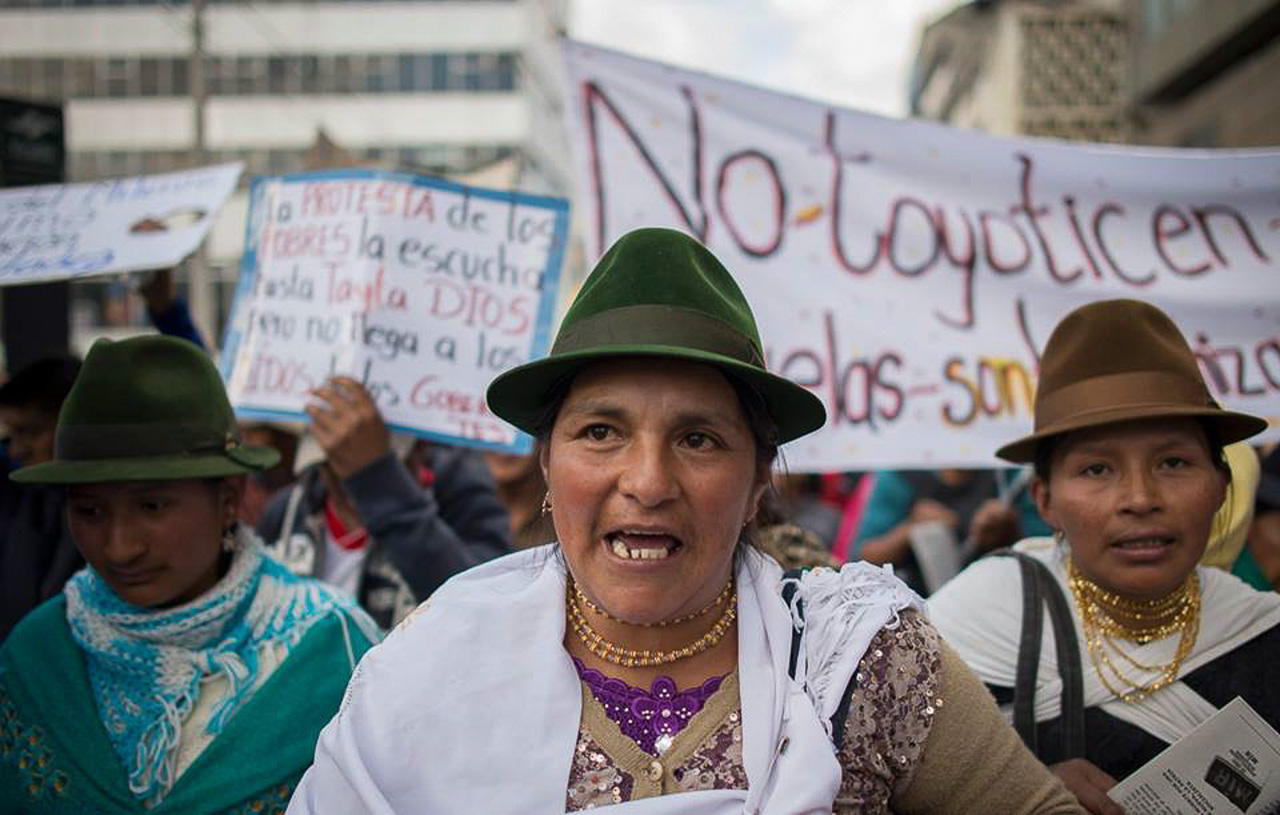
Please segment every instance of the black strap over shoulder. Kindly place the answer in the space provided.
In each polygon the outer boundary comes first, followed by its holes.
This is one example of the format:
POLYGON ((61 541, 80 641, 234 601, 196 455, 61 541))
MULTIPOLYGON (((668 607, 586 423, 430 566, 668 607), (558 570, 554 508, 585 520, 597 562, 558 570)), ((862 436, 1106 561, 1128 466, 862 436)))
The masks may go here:
POLYGON ((1083 757, 1085 737, 1082 670, 1079 647, 1068 601, 1053 575, 1043 563, 1023 553, 1007 550, 998 554, 1016 558, 1019 564, 1023 589, 1023 611, 1014 694, 1014 727, 1029 749, 1039 756, 1035 711, 1035 690, 1041 652, 1044 610, 1047 605, 1054 636, 1059 675, 1063 684, 1061 699, 1063 730, 1062 759, 1083 757))
MULTIPOLYGON (((847 721, 853 693, 856 689, 857 675, 855 671, 844 691, 837 709, 831 718, 831 736, 832 742, 837 751, 842 747, 847 721)), ((790 678, 795 679, 798 659, 803 638, 803 629, 798 630, 793 627, 791 640, 788 673, 790 678)), ((790 607, 798 585, 792 580, 798 580, 803 573, 804 569, 792 569, 785 572, 782 593, 783 601, 790 607)), ((803 600, 799 600, 797 608, 800 618, 804 618, 803 600)))

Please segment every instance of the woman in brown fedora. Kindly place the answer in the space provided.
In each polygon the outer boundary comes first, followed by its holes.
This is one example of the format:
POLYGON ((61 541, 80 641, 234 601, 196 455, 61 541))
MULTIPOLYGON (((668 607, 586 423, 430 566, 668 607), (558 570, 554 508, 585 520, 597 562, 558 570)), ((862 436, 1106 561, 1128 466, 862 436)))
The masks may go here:
POLYGON ((1055 538, 1030 539, 1015 546, 1016 557, 991 557, 970 567, 930 599, 930 614, 938 629, 1002 702, 1010 703, 1018 731, 1044 762, 1053 764, 1085 806, 1096 814, 1122 811, 1104 792, 1238 695, 1270 722, 1280 724, 1280 690, 1264 677, 1280 646, 1280 597, 1256 592, 1225 571, 1197 566, 1224 501, 1252 501, 1252 495, 1233 496, 1223 446, 1263 431, 1263 419, 1221 409, 1209 394, 1190 349, 1172 320, 1153 305, 1131 300, 1109 300, 1084 306, 1064 317, 1044 350, 1035 408, 1035 432, 998 450, 1010 462, 1034 464, 1033 496, 1055 538))
POLYGON ((93 345, 59 414, 53 460, 15 471, 14 480, 64 486, 70 531, 88 566, 72 577, 63 593, 33 611, 14 629, 0 650, 0 811, 5 813, 192 814, 280 811, 310 758, 316 735, 337 706, 355 661, 377 637, 373 623, 352 601, 315 581, 298 578, 265 554, 259 541, 235 520, 246 473, 274 464, 276 451, 241 444, 219 374, 205 352, 183 339, 147 336, 93 345))
POLYGON ((862 563, 788 576, 747 543, 779 444, 819 428, 824 408, 808 391, 768 372, 748 303, 724 267, 696 240, 669 230, 645 228, 622 237, 602 258, 565 316, 550 356, 501 374, 487 392, 491 411, 537 437, 557 543, 494 560, 451 580, 361 663, 342 709, 321 736, 314 763, 291 802, 289 813, 550 813, 626 804, 627 813, 705 813, 1077 813, 1071 794, 1020 744, 981 685, 939 640, 914 595, 888 573, 862 563))

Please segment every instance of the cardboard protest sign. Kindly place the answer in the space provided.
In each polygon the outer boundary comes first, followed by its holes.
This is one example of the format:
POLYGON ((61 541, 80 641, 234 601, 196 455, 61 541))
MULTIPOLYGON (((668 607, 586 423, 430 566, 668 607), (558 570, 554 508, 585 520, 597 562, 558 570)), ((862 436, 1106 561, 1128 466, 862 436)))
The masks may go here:
POLYGON ((0 190, 0 285, 12 285, 124 272, 172 267, 196 250, 208 233, 216 215, 235 188, 243 167, 239 162, 179 172, 75 184, 31 186, 0 190))
POLYGON ((1029 431, 1039 355, 1056 322, 1071 309, 1099 298, 1129 297, 1150 301, 1168 311, 1190 340, 1212 392, 1224 405, 1270 418, 1270 439, 1280 438, 1280 151, 1215 151, 1117 147, 994 137, 926 122, 894 120, 853 112, 576 43, 566 43, 567 113, 591 258, 633 227, 661 225, 681 229, 704 241, 734 273, 756 312, 771 369, 809 388, 825 401, 829 418, 825 429, 786 448, 792 470, 993 465, 995 448, 1029 431))
POLYGON ((363 381, 390 426, 426 437, 497 449, 528 450, 529 440, 487 412, 484 391, 496 373, 546 353, 567 232, 568 208, 564 200, 462 186, 437 179, 374 171, 336 171, 254 179, 252 187, 243 266, 221 359, 231 401, 241 415, 303 421, 309 392, 337 373, 363 381))

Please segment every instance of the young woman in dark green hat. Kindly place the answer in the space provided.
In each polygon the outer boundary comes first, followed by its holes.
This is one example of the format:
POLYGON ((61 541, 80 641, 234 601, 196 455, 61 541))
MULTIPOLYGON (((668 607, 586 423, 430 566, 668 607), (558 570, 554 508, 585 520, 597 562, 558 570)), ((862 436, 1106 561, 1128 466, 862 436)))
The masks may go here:
POLYGON ((15 471, 14 480, 65 486, 70 530, 88 565, 71 579, 62 593, 25 617, 0 648, 0 811, 7 813, 209 813, 270 811, 282 807, 309 761, 319 728, 335 711, 355 662, 377 637, 375 625, 349 599, 315 581, 298 578, 264 554, 257 538, 235 521, 246 473, 274 464, 276 451, 241 444, 220 377, 205 352, 183 339, 149 336, 94 344, 59 415, 53 460, 15 471))
POLYGON ((550 356, 500 375, 487 392, 492 412, 537 436, 558 543, 492 561, 451 580, 361 663, 341 711, 319 738, 316 759, 290 805, 289 813, 549 813, 629 804, 636 813, 1076 813, 1070 794, 1022 746, 976 678, 945 647, 920 612, 921 601, 888 573, 862 564, 790 577, 746 542, 779 445, 822 426, 824 407, 810 392, 768 372, 750 308, 731 276, 703 246, 677 231, 645 228, 619 239, 588 278, 564 320, 550 356))

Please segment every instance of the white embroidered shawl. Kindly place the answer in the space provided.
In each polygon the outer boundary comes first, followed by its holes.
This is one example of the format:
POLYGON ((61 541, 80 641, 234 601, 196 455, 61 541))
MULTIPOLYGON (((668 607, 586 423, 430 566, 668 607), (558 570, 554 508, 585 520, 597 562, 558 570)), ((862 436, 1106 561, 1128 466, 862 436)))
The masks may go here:
MULTIPOLYGON (((291 801, 288 814, 407 815, 411 813, 547 813, 564 811, 572 751, 581 725, 580 679, 563 647, 565 571, 552 546, 503 557, 456 577, 360 662, 339 712, 321 734, 315 760, 291 801)), ((863 564, 805 574, 795 597, 805 602, 805 657, 796 676, 810 679, 808 691, 787 675, 793 620, 780 595, 781 569, 772 561, 750 550, 737 563, 739 672, 743 722, 743 761, 750 789, 684 793, 620 804, 611 809, 620 813, 679 813, 716 815, 830 813, 841 773, 825 725, 872 637, 907 608, 923 609, 920 599, 886 571, 863 564)))

